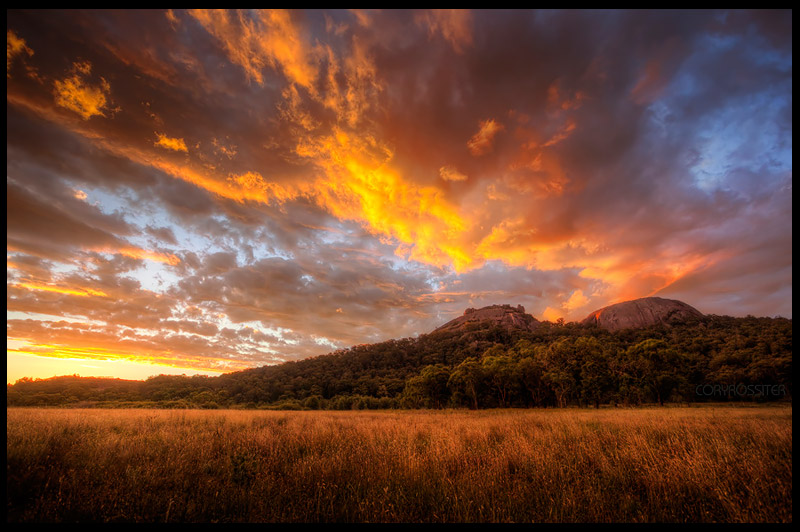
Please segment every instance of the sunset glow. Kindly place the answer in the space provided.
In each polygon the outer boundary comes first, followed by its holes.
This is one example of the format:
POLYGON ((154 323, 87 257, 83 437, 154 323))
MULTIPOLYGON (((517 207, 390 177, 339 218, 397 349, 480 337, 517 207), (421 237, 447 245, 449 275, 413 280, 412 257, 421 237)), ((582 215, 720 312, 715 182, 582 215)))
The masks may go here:
POLYGON ((470 308, 509 302, 541 320, 578 320, 611 303, 650 295, 681 300, 708 314, 792 317, 792 11, 554 11, 378 10, 288 11, 150 10, 32 11, 7 11, 7 379, 73 374, 139 378, 161 373, 216 374, 324 354, 348 346, 429 332, 470 308))

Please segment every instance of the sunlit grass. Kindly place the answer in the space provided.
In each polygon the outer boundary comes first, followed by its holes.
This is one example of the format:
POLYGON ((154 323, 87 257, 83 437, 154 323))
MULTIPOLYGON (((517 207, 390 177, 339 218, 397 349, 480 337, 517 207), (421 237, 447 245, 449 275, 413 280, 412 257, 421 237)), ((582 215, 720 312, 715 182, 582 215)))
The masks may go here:
POLYGON ((465 522, 750 521, 767 522, 792 520, 792 407, 705 407, 583 410, 411 411, 332 412, 95 410, 7 409, 7 521, 282 522, 465 522))

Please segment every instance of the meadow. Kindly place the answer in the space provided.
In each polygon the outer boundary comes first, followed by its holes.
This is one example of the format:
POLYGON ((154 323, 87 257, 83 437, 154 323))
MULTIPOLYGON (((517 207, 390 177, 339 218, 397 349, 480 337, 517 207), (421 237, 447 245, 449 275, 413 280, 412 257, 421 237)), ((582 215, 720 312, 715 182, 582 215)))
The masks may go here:
POLYGON ((729 406, 525 410, 323 411, 31 409, 7 408, 7 522, 792 522, 792 410, 790 405, 745 407, 729 406))

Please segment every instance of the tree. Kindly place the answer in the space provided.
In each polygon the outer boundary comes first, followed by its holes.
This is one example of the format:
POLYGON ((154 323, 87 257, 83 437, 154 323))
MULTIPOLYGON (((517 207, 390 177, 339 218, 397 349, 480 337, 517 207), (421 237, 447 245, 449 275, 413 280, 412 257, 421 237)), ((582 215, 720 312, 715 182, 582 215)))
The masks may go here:
POLYGON ((683 381, 682 377, 678 372, 681 362, 681 358, 675 350, 671 348, 664 340, 656 339, 648 339, 628 348, 625 354, 626 362, 630 373, 643 389, 648 391, 662 406, 672 391, 683 381))
POLYGON ((577 392, 579 371, 574 338, 564 337, 547 344, 536 348, 534 357, 544 370, 542 377, 544 382, 553 390, 559 407, 565 407, 571 396, 577 392))
POLYGON ((595 408, 599 408, 600 403, 606 400, 608 393, 612 387, 613 383, 608 358, 599 342, 594 338, 580 338, 576 343, 576 347, 580 352, 580 380, 581 394, 584 400, 595 405, 595 408))
POLYGON ((500 355, 496 356, 487 356, 482 359, 482 366, 484 374, 495 390, 497 391, 501 407, 506 407, 511 394, 516 383, 515 366, 515 362, 510 355, 500 355))
POLYGON ((535 347, 528 339, 522 339, 517 341, 513 348, 508 351, 508 355, 509 354, 516 358, 520 359, 532 357, 534 355, 535 347))
POLYGON ((416 405, 416 407, 423 406, 431 408, 443 408, 449 398, 448 383, 450 376, 448 369, 444 366, 440 364, 425 366, 418 376, 412 378, 407 381, 403 394, 409 403, 416 405))
POLYGON ((519 381, 528 393, 534 406, 541 406, 545 404, 545 399, 547 392, 547 386, 543 379, 543 369, 540 362, 531 357, 527 357, 519 360, 516 365, 516 372, 519 381))
POLYGON ((452 391, 455 398, 466 397, 469 401, 471 408, 478 409, 479 405, 479 393, 484 377, 483 368, 480 362, 474 357, 468 357, 459 364, 452 372, 448 381, 448 388, 452 391))

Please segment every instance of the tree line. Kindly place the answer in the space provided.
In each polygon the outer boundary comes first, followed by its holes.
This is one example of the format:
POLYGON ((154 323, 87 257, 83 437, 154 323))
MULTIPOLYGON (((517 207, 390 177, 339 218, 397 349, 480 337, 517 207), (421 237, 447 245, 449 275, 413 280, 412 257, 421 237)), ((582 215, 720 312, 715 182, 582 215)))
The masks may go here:
POLYGON ((790 400, 792 392, 792 321, 781 318, 706 316, 682 324, 612 332, 575 323, 543 323, 537 330, 505 329, 489 322, 468 324, 464 329, 353 347, 317 357, 212 377, 162 375, 139 381, 68 376, 41 380, 23 379, 7 386, 7 406, 77 406, 190 408, 271 408, 284 409, 487 408, 593 406, 608 404, 632 405, 651 403, 790 400))

